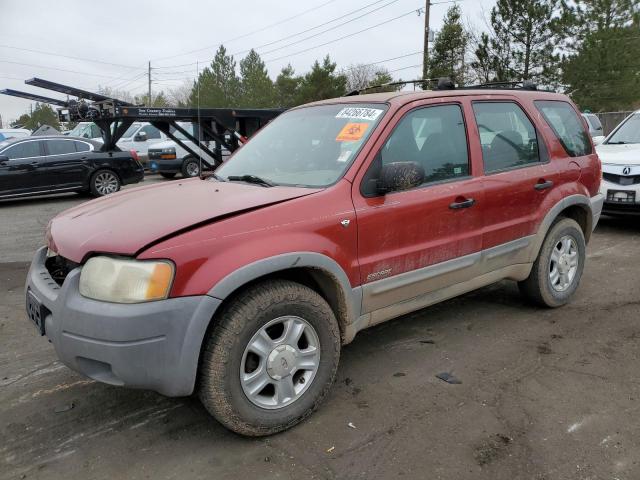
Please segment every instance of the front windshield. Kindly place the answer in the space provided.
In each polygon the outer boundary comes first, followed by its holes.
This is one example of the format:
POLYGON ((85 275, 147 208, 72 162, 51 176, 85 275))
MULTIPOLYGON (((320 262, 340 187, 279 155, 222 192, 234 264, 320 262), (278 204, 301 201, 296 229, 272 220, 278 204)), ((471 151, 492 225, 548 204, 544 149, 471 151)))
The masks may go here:
POLYGON ((89 127, 90 129, 90 124, 84 123, 80 123, 74 127, 68 134, 68 135, 73 136, 82 137, 85 132, 89 127))
POLYGON ((607 141, 606 144, 635 144, 640 143, 640 113, 635 113, 629 117, 607 141))
POLYGON ((128 138, 133 137, 136 131, 140 128, 141 124, 137 123, 134 123, 128 128, 122 136, 121 138, 128 138))
POLYGON ((273 184, 280 185, 315 187, 324 187, 335 183, 345 172, 388 108, 383 104, 335 104, 306 107, 293 110, 280 115, 233 155, 230 160, 219 168, 215 173, 222 178, 250 175, 259 177, 273 184))

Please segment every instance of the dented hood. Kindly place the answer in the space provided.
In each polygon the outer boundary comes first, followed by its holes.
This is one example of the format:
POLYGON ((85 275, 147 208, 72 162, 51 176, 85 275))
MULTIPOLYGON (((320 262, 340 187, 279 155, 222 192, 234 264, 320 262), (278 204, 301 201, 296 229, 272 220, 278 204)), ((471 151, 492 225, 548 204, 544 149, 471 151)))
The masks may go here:
POLYGON ((91 252, 100 252, 127 255, 134 255, 148 245, 161 239, 220 218, 260 208, 314 193, 320 190, 315 189, 292 187, 265 187, 235 182, 220 182, 211 180, 189 179, 190 180, 168 182, 129 190, 88 202, 61 213, 51 221, 47 235, 48 246, 64 257, 79 263, 91 252))

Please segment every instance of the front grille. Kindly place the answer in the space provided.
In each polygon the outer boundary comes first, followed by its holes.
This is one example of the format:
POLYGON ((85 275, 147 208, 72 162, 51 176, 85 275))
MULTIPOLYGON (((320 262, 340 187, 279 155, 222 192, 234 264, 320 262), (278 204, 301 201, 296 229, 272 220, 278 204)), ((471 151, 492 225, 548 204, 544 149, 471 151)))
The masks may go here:
POLYGON ((57 284, 61 286, 66 278, 70 271, 79 266, 79 264, 60 256, 54 256, 46 259, 45 264, 47 270, 52 278, 57 284))
POLYGON ((155 151, 149 150, 148 153, 148 158, 151 159, 160 159, 162 151, 155 151))
POLYGON ((603 177, 606 181, 620 185, 626 186, 640 184, 640 175, 630 176, 619 175, 608 173, 603 173, 603 177))

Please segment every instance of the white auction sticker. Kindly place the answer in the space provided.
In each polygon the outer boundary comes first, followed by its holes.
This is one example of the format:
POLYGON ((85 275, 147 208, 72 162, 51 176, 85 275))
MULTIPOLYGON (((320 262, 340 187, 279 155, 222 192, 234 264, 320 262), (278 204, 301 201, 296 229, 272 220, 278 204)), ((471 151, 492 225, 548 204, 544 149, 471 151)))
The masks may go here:
POLYGON ((380 109, 357 107, 345 107, 337 114, 335 118, 359 119, 372 121, 376 120, 379 116, 384 110, 380 109))

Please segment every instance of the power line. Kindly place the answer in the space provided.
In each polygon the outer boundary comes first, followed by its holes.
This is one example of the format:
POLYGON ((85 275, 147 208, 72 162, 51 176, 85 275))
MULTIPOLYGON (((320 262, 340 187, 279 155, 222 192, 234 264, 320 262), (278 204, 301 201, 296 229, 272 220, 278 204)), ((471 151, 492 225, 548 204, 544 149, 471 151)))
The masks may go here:
POLYGON ((214 48, 226 43, 229 43, 261 32, 304 15, 311 12, 319 9, 327 5, 335 2, 337 0, 330 0, 319 5, 306 10, 295 15, 265 26, 261 28, 224 41, 217 44, 204 47, 179 54, 151 59, 154 61, 159 61, 178 57, 214 48))
MULTIPOLYGON (((279 43, 282 41, 298 36, 316 29, 334 22, 377 4, 386 0, 378 0, 367 5, 313 27, 265 44, 259 45, 253 48, 254 50, 279 43)), ((386 4, 374 9, 359 16, 310 36, 263 53, 266 54, 285 48, 293 44, 299 43, 316 37, 371 14, 396 2, 399 0, 392 0, 386 4)), ((232 54, 233 55, 244 53, 250 51, 248 48, 247 50, 239 51, 232 54)))
POLYGON ((71 70, 57 68, 55 67, 47 67, 39 65, 27 63, 17 62, 5 60, 0 60, 0 63, 5 63, 26 66, 34 67, 49 70, 55 70, 69 73, 73 73, 83 75, 100 77, 109 78, 117 78, 117 77, 106 75, 89 73, 71 70))
POLYGON ((0 44, 0 47, 10 49, 40 54, 71 59, 107 65, 114 66, 131 69, 140 69, 137 67, 98 60, 81 57, 74 56, 61 54, 39 50, 13 46, 4 44, 0 44))
POLYGON ((364 32, 378 27, 389 23, 412 14, 423 11, 423 8, 419 8, 417 9, 413 9, 410 11, 398 16, 360 30, 337 38, 314 46, 285 55, 278 57, 270 59, 264 59, 265 63, 272 62, 297 55, 318 48, 349 38, 364 32))
POLYGON ((400 68, 389 70, 388 73, 392 73, 412 68, 422 67, 422 63, 418 64, 417 64, 400 68))

